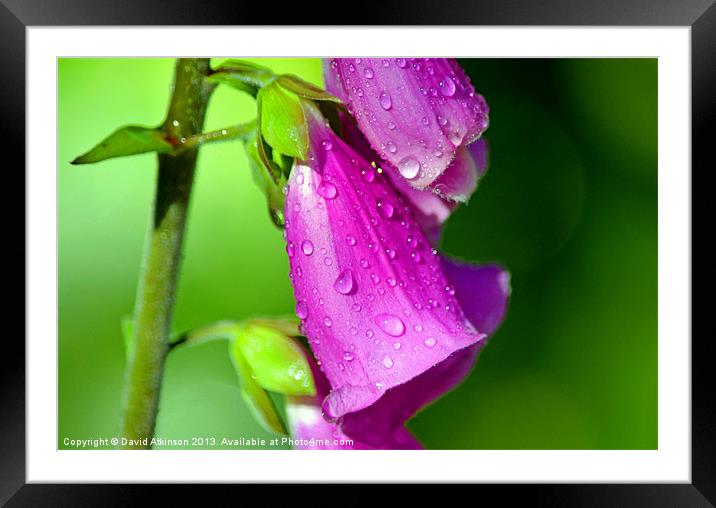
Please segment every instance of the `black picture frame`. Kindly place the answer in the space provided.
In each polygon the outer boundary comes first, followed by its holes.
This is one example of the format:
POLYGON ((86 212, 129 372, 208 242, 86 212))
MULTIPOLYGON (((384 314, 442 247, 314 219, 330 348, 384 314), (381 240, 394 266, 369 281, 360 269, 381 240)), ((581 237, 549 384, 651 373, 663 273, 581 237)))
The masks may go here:
MULTIPOLYGON (((512 25, 691 26, 692 62, 692 175, 707 174, 713 167, 710 133, 716 131, 716 7, 713 0, 574 0, 526 1, 506 0, 443 2, 382 0, 379 10, 365 6, 337 21, 335 6, 326 6, 325 11, 332 14, 329 24, 340 21, 353 25, 512 25)), ((265 8, 261 13, 257 4, 179 0, 64 0, 0 0, 0 129, 6 172, 20 176, 18 169, 25 161, 25 29, 30 26, 99 25, 241 25, 256 19, 273 25, 301 20, 308 24, 316 24, 321 8, 316 4, 281 5, 280 9, 265 8)), ((692 484, 625 484, 486 486, 506 501, 527 495, 532 503, 555 506, 713 506, 716 502, 716 399, 713 395, 713 338, 693 328, 692 341, 692 484)), ((148 486, 25 484, 25 351, 16 334, 6 334, 3 347, 3 366, 0 370, 0 502, 13 506, 127 505, 146 498, 148 486)), ((693 221, 709 217, 707 209, 695 208, 692 202, 693 221)), ((710 273, 698 273, 703 285, 713 279, 710 273)), ((183 489, 164 489, 168 496, 169 490, 184 496, 183 489)), ((17 224, 17 205, 10 208, 17 224)), ((693 305, 706 305, 694 296, 693 305)), ((358 493, 353 501, 359 501, 363 494, 358 493)))

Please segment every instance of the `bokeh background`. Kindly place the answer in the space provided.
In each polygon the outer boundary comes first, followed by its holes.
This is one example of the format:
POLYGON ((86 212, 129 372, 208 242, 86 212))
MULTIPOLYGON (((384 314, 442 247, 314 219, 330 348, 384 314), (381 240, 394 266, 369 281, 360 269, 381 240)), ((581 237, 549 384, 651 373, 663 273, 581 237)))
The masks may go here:
MULTIPOLYGON (((657 61, 613 59, 478 59, 461 62, 491 107, 491 124, 486 134, 491 144, 491 166, 472 201, 454 214, 445 230, 441 248, 449 253, 479 262, 498 261, 511 269, 513 292, 508 317, 482 354, 471 376, 463 385, 417 415, 408 426, 431 449, 657 449, 657 61)), ((172 59, 60 59, 58 65, 59 390, 58 441, 112 436, 116 433, 125 359, 120 320, 132 312, 141 254, 155 183, 155 155, 147 154, 73 167, 68 163, 123 123, 158 125, 165 115, 173 69, 172 59)), ((294 307, 283 240, 266 213, 264 197, 252 181, 241 144, 228 142, 201 148, 174 318, 176 331, 219 320, 291 313, 294 307)), ((174 350, 168 358, 157 426, 158 437, 271 437, 251 417, 243 403, 224 342, 174 350)), ((205 128, 216 129, 254 117, 253 99, 221 86, 211 99, 205 128)), ((256 62, 322 84, 320 62, 315 59, 261 59, 256 62)))

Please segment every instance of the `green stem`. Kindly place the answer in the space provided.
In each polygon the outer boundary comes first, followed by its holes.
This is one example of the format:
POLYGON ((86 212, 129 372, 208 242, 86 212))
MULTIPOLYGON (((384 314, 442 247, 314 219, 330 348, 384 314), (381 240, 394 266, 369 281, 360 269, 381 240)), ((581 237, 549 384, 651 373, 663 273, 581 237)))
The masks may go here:
POLYGON ((198 134, 188 138, 184 142, 181 146, 181 150, 188 149, 193 149, 208 143, 235 140, 237 139, 241 141, 246 142, 257 127, 256 121, 253 121, 213 131, 198 134))
MULTIPOLYGON (((121 447, 133 449, 150 448, 155 426, 163 369, 168 347, 178 271, 197 154, 196 148, 175 153, 158 155, 159 164, 155 203, 145 247, 133 319, 133 336, 127 366, 122 402, 120 427, 121 447)), ((188 138, 201 132, 208 100, 214 87, 205 78, 210 72, 209 59, 177 59, 173 90, 167 116, 162 128, 167 137, 177 139, 188 138)))

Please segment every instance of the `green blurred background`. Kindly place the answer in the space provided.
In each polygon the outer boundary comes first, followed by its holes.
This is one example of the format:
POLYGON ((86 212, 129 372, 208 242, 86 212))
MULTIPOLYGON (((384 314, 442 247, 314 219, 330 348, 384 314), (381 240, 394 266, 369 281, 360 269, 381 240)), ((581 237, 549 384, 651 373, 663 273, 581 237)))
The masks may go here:
MULTIPOLYGON (((463 385, 417 415, 408 426, 431 449, 657 449, 657 61, 613 59, 480 59, 461 62, 491 107, 491 124, 486 134, 491 144, 491 167, 471 203, 455 212, 445 231, 441 247, 449 253, 480 262, 500 261, 512 271, 513 294, 507 320, 482 354, 473 373, 463 385)), ((132 312, 139 266, 155 183, 155 155, 148 154, 74 167, 68 163, 120 125, 130 123, 157 125, 164 118, 173 70, 172 59, 61 59, 58 63, 59 402, 58 441, 112 436, 117 429, 124 360, 120 319, 132 312)), ((292 313, 294 305, 283 241, 267 215, 264 198, 252 180, 239 142, 205 146, 201 151, 175 311, 175 329, 183 330, 221 319, 292 313)), ((167 363, 157 426, 158 437, 271 437, 251 417, 241 399, 236 377, 223 342, 172 351, 167 363)), ((253 99, 221 86, 210 101, 205 129, 220 128, 254 118, 253 99)), ((313 59, 261 59, 257 62, 322 85, 320 61, 313 59)))

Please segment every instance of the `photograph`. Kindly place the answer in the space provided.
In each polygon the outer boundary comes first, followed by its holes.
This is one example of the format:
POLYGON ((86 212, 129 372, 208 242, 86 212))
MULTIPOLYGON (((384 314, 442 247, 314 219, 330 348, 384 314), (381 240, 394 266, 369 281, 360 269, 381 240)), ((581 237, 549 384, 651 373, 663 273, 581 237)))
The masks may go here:
POLYGON ((659 59, 654 57, 444 58, 393 57, 253 58, 240 55, 220 58, 66 57, 57 58, 57 450, 267 450, 325 450, 458 450, 659 450, 659 151, 659 59))

